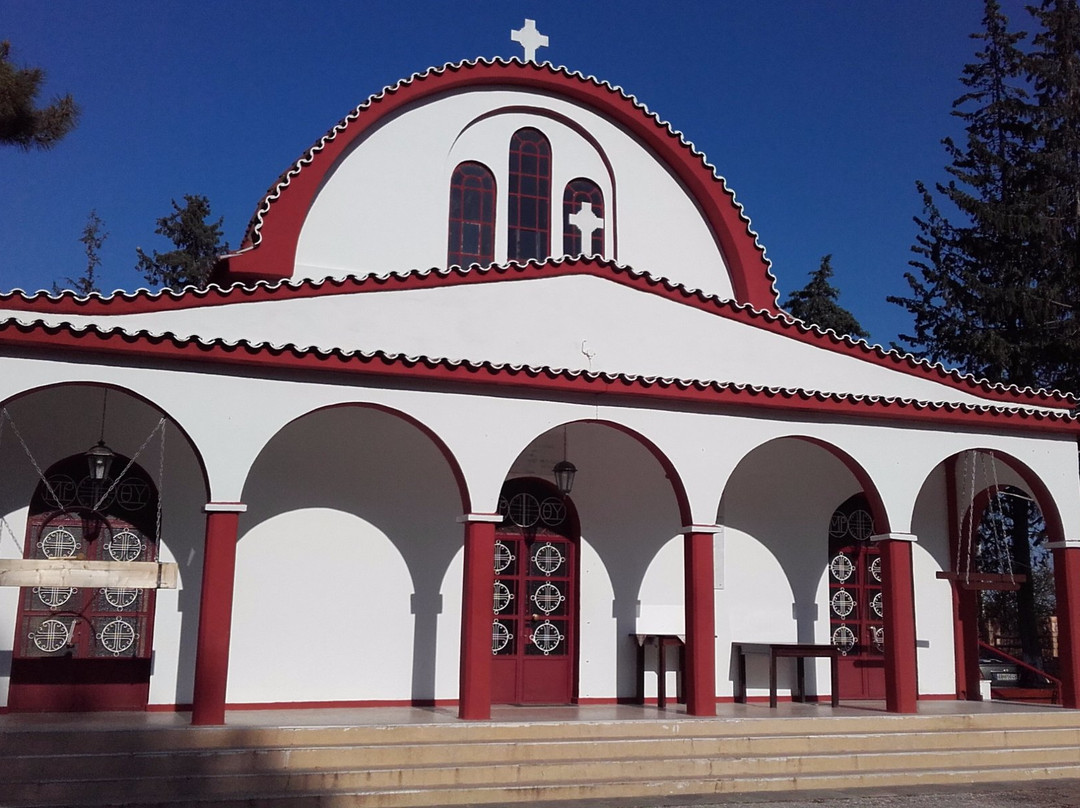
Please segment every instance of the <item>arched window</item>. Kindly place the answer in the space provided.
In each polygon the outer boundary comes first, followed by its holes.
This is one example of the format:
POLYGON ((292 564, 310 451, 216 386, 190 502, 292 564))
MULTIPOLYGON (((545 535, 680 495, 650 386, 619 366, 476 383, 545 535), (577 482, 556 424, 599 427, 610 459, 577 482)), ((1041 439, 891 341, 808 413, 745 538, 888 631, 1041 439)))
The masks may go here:
POLYGON ((563 253, 568 256, 593 255, 602 256, 604 252, 604 237, 605 217, 603 195, 596 183, 584 178, 577 178, 568 183, 563 196, 563 253), (590 237, 589 245, 583 247, 582 235, 587 233, 590 237))
POLYGON ((542 133, 532 128, 524 128, 514 133, 510 143, 509 166, 508 217, 509 227, 508 260, 546 259, 550 254, 551 154, 550 144, 542 133))
POLYGON ((495 183, 492 173, 482 164, 475 162, 463 162, 456 167, 451 180, 450 197, 448 252, 448 266, 468 266, 472 264, 488 265, 494 261, 495 183))

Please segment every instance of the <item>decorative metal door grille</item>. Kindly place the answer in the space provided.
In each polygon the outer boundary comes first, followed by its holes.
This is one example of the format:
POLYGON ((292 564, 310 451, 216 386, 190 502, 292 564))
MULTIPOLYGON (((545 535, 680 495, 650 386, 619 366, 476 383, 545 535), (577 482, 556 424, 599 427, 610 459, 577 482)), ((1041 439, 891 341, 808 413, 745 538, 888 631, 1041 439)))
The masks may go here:
POLYGON ((504 521, 497 527, 494 566, 492 652, 496 660, 499 699, 517 702, 569 701, 571 697, 575 624, 576 521, 566 501, 545 484, 528 480, 516 480, 508 482, 498 507, 504 521), (559 687, 546 687, 554 681, 565 682, 562 695, 551 695, 559 687), (539 680, 544 680, 545 686, 536 686, 539 680))
MULTIPOLYGON (((24 557, 35 559, 67 558, 114 562, 157 561, 156 519, 157 489, 141 469, 133 465, 97 512, 83 504, 98 501, 113 481, 95 482, 86 477, 85 460, 80 454, 56 465, 48 474, 49 486, 40 483, 31 504, 24 557)), ((14 648, 14 659, 63 659, 72 660, 106 658, 150 659, 154 591, 120 587, 23 587, 20 593, 20 609, 14 648)))
POLYGON ((859 496, 845 503, 831 517, 829 532, 829 559, 828 570, 830 601, 830 634, 832 643, 841 649, 845 656, 881 656, 884 645, 881 562, 877 547, 868 541, 874 532, 872 519, 863 497, 859 496))

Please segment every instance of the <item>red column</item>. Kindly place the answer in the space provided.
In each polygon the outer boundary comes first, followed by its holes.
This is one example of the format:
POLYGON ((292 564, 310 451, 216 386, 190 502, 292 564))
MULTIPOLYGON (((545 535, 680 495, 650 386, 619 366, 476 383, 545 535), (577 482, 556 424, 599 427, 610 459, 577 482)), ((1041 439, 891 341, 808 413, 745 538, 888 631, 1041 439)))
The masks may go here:
POLYGON ((1058 676, 1062 681, 1062 703, 1064 707, 1074 709, 1080 708, 1080 542, 1070 541, 1052 543, 1055 572, 1056 606, 1060 671, 1058 676))
POLYGON ((917 663, 911 542, 916 538, 909 534, 890 534, 877 537, 883 566, 883 609, 886 694, 886 710, 896 713, 915 713, 917 709, 917 663))
POLYGON ((246 510, 246 506, 238 503, 209 503, 206 507, 207 519, 196 655, 192 719, 193 725, 221 725, 225 723, 225 703, 230 641, 236 550, 239 514, 246 510))
POLYGON ((502 520, 498 515, 480 514, 469 514, 461 518, 465 525, 459 685, 459 718, 470 720, 488 720, 491 714, 492 628, 493 611, 495 523, 502 520))
POLYGON ((716 716, 713 544, 713 532, 701 532, 689 527, 684 536, 685 618, 685 668, 683 672, 687 714, 697 716, 716 716))

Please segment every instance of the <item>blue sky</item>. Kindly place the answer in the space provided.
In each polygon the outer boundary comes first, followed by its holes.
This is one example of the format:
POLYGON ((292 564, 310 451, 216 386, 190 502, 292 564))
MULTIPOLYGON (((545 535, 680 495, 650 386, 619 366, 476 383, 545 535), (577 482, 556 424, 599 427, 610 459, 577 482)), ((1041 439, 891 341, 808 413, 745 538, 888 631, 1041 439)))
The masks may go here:
MULTIPOLYGON (((80 126, 50 153, 0 149, 0 287, 33 290, 81 273, 86 263, 79 237, 90 209, 96 209, 110 234, 103 251, 103 289, 135 289, 145 284, 135 269, 135 248, 167 250, 154 225, 185 194, 206 194, 233 247, 267 187, 319 136, 365 98, 405 76, 448 61, 521 54, 508 33, 530 16, 552 43, 539 57, 622 86, 696 144, 734 188, 771 258, 782 297, 804 284, 824 253, 831 253, 842 300, 879 342, 887 345, 911 325, 907 315, 884 296, 906 293, 905 273, 921 204, 913 182, 944 177, 942 137, 959 129, 950 112, 963 64, 972 58, 983 5, 977 0, 755 0, 751 2, 519 2, 484 0, 389 2, 110 2, 0 0, 0 39, 11 40, 16 63, 46 68, 46 97, 71 91, 83 110, 80 126)), ((1021 1, 1006 0, 1003 7, 1013 23, 1030 29, 1021 1)))

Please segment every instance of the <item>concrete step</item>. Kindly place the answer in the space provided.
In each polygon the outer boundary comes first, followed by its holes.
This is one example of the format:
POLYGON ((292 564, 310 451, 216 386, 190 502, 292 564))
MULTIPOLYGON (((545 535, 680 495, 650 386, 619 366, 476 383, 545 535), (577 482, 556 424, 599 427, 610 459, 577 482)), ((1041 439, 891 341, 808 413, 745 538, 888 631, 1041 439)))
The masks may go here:
MULTIPOLYGON (((560 761, 623 760, 689 757, 709 758, 773 756, 867 755, 877 753, 955 752, 960 744, 951 732, 903 732, 891 734, 873 733, 830 735, 777 735, 740 738, 707 736, 632 738, 609 744, 573 739, 559 741, 432 744, 347 745, 184 750, 143 753, 113 752, 67 752, 49 755, 21 755, 4 761, 5 782, 12 783, 48 779, 61 770, 67 778, 110 778, 141 771, 158 775, 222 775, 258 771, 317 771, 402 766, 439 766, 560 761)), ((977 754, 978 750, 1054 748, 1080 749, 1080 727, 1040 730, 971 730, 963 734, 963 749, 977 754)))
POLYGON ((636 797, 831 788, 956 781, 959 775, 980 782, 1033 777, 1079 777, 1080 713, 1062 710, 979 715, 788 718, 407 725, 367 727, 253 727, 71 730, 23 729, 0 733, 1 802, 6 806, 162 805, 205 802, 217 805, 320 805, 406 806, 526 802, 540 800, 636 797))

